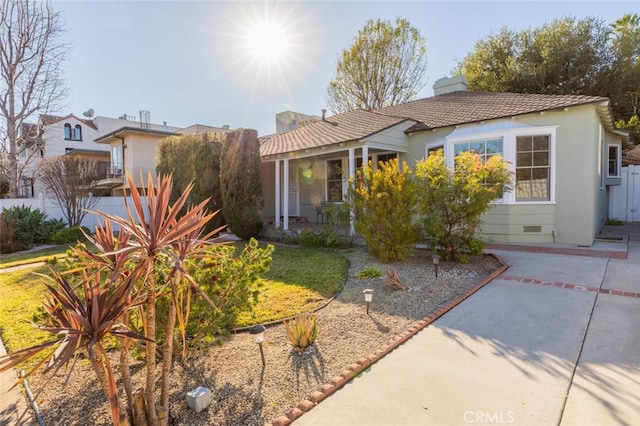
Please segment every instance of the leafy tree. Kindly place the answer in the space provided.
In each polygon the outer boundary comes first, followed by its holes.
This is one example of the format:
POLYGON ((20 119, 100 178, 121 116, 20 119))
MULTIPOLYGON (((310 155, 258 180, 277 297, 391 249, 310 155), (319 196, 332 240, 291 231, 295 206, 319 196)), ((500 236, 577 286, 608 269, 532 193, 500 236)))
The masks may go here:
POLYGON ((99 201, 99 195, 94 187, 93 182, 99 179, 96 161, 91 159, 66 156, 44 157, 38 165, 38 176, 48 192, 53 194, 55 201, 61 208, 64 216, 70 227, 80 226, 83 219, 86 215, 99 201))
POLYGON ((376 109, 405 102, 416 96, 426 83, 426 53, 425 40, 420 35, 418 30, 410 25, 406 19, 397 18, 395 24, 387 20, 369 20, 355 38, 351 46, 343 51, 338 60, 335 75, 328 87, 328 102, 332 111, 337 113, 355 109, 376 109))
POLYGON ((510 189, 511 175, 501 156, 492 156, 484 163, 479 155, 468 152, 463 152, 456 156, 454 170, 446 166, 442 149, 419 162, 416 167, 418 210, 423 219, 422 224, 424 233, 431 241, 432 247, 443 255, 445 260, 455 260, 467 253, 480 253, 484 243, 476 237, 476 231, 481 222, 481 216, 490 209, 492 201, 501 196, 503 192, 510 189))
POLYGON ((26 162, 20 163, 17 155, 23 151, 31 138, 38 139, 42 134, 42 129, 38 129, 35 134, 22 131, 31 118, 54 111, 67 92, 62 79, 62 64, 68 50, 68 46, 58 41, 64 29, 62 20, 50 1, 25 1, 3 0, 0 4, 0 105, 0 146, 8 157, 6 174, 9 182, 9 197, 15 199, 18 195, 18 187, 26 162))
MULTIPOLYGON (((168 137, 164 139, 158 150, 156 161, 156 169, 158 173, 171 174, 173 178, 174 188, 170 201, 175 202, 190 182, 194 185, 187 205, 197 204, 209 198, 205 208, 212 212, 222 209, 222 198, 220 182, 220 165, 223 140, 221 135, 213 133, 203 133, 168 137)), ((207 230, 215 229, 224 225, 224 219, 222 215, 216 215, 207 225, 207 230)))
POLYGON ((416 202, 414 184, 411 178, 412 173, 405 162, 399 169, 398 160, 394 159, 387 162, 380 162, 376 170, 371 163, 358 172, 356 179, 351 182, 349 192, 349 200, 355 212, 355 229, 365 240, 369 248, 377 258, 384 262, 391 262, 404 259, 410 254, 416 239, 416 234, 413 222, 413 217, 416 210, 416 202))
POLYGON ((628 120, 634 116, 637 117, 640 98, 640 16, 634 12, 633 14, 626 14, 611 25, 612 48, 615 58, 613 68, 614 72, 611 76, 613 82, 612 89, 613 103, 612 107, 628 124, 621 128, 629 128, 628 120))
POLYGON ((536 28, 523 30, 518 32, 507 28, 476 43, 473 51, 458 63, 455 73, 464 75, 468 82, 470 90, 483 91, 496 91, 553 94, 606 94, 607 90, 613 82, 606 81, 612 60, 610 52, 609 29, 603 20, 590 17, 578 20, 566 16, 536 28))
POLYGON ((262 227, 261 213, 262 197, 262 191, 260 177, 259 141, 257 135, 257 131, 250 129, 240 129, 228 134, 222 151, 220 180, 222 196, 223 213, 226 223, 234 234, 240 238, 247 239, 257 236, 262 227))

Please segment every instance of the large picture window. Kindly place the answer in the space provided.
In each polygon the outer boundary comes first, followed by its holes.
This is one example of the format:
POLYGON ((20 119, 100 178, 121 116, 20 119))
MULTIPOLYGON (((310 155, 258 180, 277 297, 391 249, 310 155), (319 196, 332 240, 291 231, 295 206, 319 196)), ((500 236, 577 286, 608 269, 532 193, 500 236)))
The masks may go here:
POLYGON ((492 139, 482 140, 470 142, 456 143, 454 146, 454 156, 456 156, 462 152, 469 151, 479 155, 484 162, 493 155, 503 155, 503 142, 502 138, 492 139))
POLYGON ((327 186, 327 201, 334 202, 343 200, 343 179, 342 162, 341 158, 336 160, 328 160, 326 164, 327 176, 326 182, 327 186))
POLYGON ((537 135, 535 136, 521 136, 516 138, 516 201, 550 201, 550 139, 549 135, 537 135))

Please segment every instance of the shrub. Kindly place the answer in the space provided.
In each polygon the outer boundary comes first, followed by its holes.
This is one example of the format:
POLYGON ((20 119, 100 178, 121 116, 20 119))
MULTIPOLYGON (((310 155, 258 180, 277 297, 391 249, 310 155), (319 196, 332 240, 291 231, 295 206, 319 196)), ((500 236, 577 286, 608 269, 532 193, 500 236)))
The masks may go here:
POLYGON ((211 306, 201 298, 197 298, 192 302, 191 315, 192 320, 187 329, 188 333, 199 337, 212 336, 222 331, 233 327, 238 313, 251 309, 257 300, 260 286, 259 275, 267 271, 271 264, 274 246, 270 245, 264 248, 259 247, 257 240, 251 239, 245 246, 239 256, 235 257, 235 247, 231 245, 216 245, 206 249, 203 257, 190 262, 188 270, 200 287, 214 303, 216 310, 212 312, 211 306))
POLYGON ((511 177, 507 166, 499 155, 494 155, 483 162, 479 155, 468 152, 463 152, 456 156, 454 170, 446 166, 442 149, 417 163, 416 174, 419 212, 422 216, 422 231, 434 248, 443 256, 444 260, 455 260, 467 253, 481 253, 485 243, 476 237, 476 231, 481 223, 481 216, 490 209, 492 201, 500 197, 503 192, 510 189, 511 177))
POLYGON ((288 343, 292 346, 295 351, 299 353, 303 351, 309 346, 315 343, 318 330, 316 316, 312 314, 303 314, 284 322, 285 329, 288 343))
POLYGON ((0 253, 6 254, 15 252, 16 251, 22 250, 26 247, 22 243, 15 238, 16 226, 15 221, 7 219, 4 214, 0 214, 0 253))
POLYGON ((52 219, 46 220, 42 223, 41 235, 40 236, 43 242, 51 242, 51 238, 59 231, 65 229, 67 225, 63 219, 52 219))
POLYGON ((329 226, 324 226, 319 229, 313 231, 304 229, 297 235, 297 243, 305 247, 320 248, 320 247, 331 248, 345 248, 349 246, 349 242, 347 238, 339 235, 335 229, 329 226))
POLYGON ((77 242, 82 242, 87 241, 82 231, 83 230, 87 235, 91 232, 87 227, 73 227, 71 228, 67 228, 61 229, 54 234, 50 239, 51 242, 55 244, 65 244, 77 242))
POLYGON ((33 210, 27 206, 23 205, 2 209, 2 215, 6 223, 13 227, 13 237, 16 241, 19 250, 32 248, 36 243, 40 243, 46 241, 43 235, 44 233, 43 224, 46 218, 46 214, 38 209, 33 210))
POLYGON ((358 272, 357 277, 361 279, 374 278, 378 278, 382 276, 382 274, 379 268, 375 267, 368 267, 358 272))
POLYGON ((349 200, 355 211, 355 230, 362 235, 373 254, 383 262, 391 262, 404 259, 411 253, 416 239, 415 227, 413 223, 413 218, 416 207, 416 202, 414 184, 411 178, 411 171, 405 162, 399 169, 397 160, 393 159, 387 162, 380 162, 375 171, 370 161, 369 166, 359 171, 356 180, 350 183, 349 200))
POLYGON ((261 214, 260 210, 262 203, 262 191, 260 177, 260 166, 259 143, 256 130, 240 129, 228 134, 222 150, 220 180, 222 199, 222 209, 225 221, 232 232, 241 239, 247 239, 258 236, 262 226, 261 214))

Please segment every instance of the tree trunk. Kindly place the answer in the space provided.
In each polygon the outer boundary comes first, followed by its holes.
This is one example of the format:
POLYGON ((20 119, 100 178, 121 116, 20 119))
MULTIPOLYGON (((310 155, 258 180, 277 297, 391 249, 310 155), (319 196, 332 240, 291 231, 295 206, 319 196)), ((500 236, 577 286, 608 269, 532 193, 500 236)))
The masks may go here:
POLYGON ((168 421, 169 403, 169 389, 171 374, 171 370, 173 351, 174 335, 177 311, 177 290, 176 281, 180 279, 178 274, 172 280, 171 284, 172 288, 171 297, 169 303, 169 311, 166 328, 165 339, 163 346, 162 373, 161 392, 161 406, 164 411, 164 417, 159 424, 162 426, 167 426, 168 421))
POLYGON ((150 425, 155 426, 158 424, 156 412, 155 382, 156 360, 156 345, 155 341, 156 335, 156 320, 155 316, 156 312, 155 306, 156 300, 155 275, 150 274, 148 280, 148 296, 146 306, 147 328, 147 337, 153 341, 146 342, 146 381, 145 394, 147 415, 147 419, 150 425))
MULTIPOLYGON (((131 340, 125 337, 122 341, 120 351, 120 363, 122 380, 127 400, 127 410, 130 415, 133 415, 133 403, 132 384, 130 368, 129 350, 131 342, 131 340)), ((128 324, 128 313, 127 318, 125 324, 128 324)))
POLYGON ((132 394, 132 406, 133 422, 134 426, 148 426, 148 423, 146 414, 145 399, 143 390, 139 390, 132 394))

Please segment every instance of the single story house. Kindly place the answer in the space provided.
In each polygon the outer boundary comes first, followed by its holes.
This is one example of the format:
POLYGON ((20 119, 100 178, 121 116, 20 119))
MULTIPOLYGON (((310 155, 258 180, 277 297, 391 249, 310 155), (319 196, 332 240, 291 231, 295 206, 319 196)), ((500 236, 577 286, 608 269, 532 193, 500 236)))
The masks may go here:
POLYGON ((365 159, 378 163, 395 157, 411 166, 434 150, 443 148, 448 165, 453 166, 453 156, 466 149, 484 156, 501 153, 514 175, 514 189, 495 201, 489 213, 484 216, 480 234, 488 241, 515 243, 562 243, 590 246, 607 220, 610 186, 620 184, 622 147, 629 135, 614 128, 608 98, 595 96, 476 92, 467 92, 464 77, 440 79, 434 86, 434 96, 372 111, 355 110, 314 121, 294 130, 267 138, 261 143, 262 173, 265 218, 276 218, 275 223, 286 230, 292 217, 304 216, 315 222, 317 207, 327 202, 341 202, 347 190, 348 181, 365 159))

